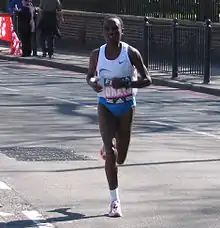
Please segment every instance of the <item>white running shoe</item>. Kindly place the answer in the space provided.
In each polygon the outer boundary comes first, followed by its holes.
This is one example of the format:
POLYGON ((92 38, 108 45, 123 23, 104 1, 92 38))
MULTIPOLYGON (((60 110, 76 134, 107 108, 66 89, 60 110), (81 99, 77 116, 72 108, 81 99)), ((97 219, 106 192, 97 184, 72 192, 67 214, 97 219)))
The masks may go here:
POLYGON ((108 216, 113 218, 122 217, 122 213, 121 209, 120 202, 116 201, 113 201, 110 206, 110 210, 108 214, 108 216))

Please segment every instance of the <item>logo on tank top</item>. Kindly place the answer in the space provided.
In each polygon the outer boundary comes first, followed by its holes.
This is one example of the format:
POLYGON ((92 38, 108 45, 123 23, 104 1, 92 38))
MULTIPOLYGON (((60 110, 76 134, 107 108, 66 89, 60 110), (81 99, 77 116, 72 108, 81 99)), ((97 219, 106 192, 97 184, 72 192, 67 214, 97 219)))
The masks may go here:
MULTIPOLYGON (((132 92, 132 88, 126 88, 114 89, 112 86, 112 79, 104 78, 104 96, 107 102, 108 103, 112 103, 116 104, 128 102, 128 101, 132 100, 133 96, 132 92)), ((127 81, 131 81, 131 78, 129 77, 124 77, 120 79, 127 81)))
POLYGON ((125 60, 121 61, 119 61, 119 64, 121 64, 125 62, 125 60))
POLYGON ((102 67, 99 71, 99 75, 100 74, 103 72, 112 72, 110 70, 103 68, 102 67))

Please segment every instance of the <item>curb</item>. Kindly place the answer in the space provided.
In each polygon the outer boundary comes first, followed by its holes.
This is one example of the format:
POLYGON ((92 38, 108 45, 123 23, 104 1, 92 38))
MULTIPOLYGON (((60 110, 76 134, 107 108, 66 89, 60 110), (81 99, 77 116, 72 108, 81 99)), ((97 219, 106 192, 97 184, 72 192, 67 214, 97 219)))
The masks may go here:
POLYGON ((220 96, 220 89, 208 87, 210 85, 197 84, 185 83, 169 79, 163 80, 165 79, 160 79, 153 76, 152 78, 153 80, 153 85, 164 86, 173 88, 177 88, 183 90, 190 90, 190 91, 202 93, 211 95, 220 96))
POLYGON ((20 58, 22 57, 9 56, 0 54, 0 60, 12 61, 22 63, 30 64, 34 65, 38 65, 48 67, 54 68, 62 70, 79 72, 80 73, 87 73, 87 68, 74 65, 75 64, 64 63, 54 62, 53 60, 41 59, 40 57, 20 58))
MULTIPOLYGON (((73 64, 55 62, 50 60, 37 58, 38 57, 32 58, 22 58, 13 56, 9 56, 0 54, 0 59, 3 60, 10 61, 14 61, 22 63, 38 65, 48 67, 54 68, 62 70, 73 71, 86 74, 87 72, 87 68, 85 67, 77 66, 73 64)), ((209 85, 198 84, 194 84, 181 82, 175 80, 158 78, 157 76, 153 76, 152 75, 153 85, 164 86, 173 88, 177 88, 183 90, 190 90, 196 92, 213 95, 218 96, 220 96, 220 89, 208 87, 209 85)))

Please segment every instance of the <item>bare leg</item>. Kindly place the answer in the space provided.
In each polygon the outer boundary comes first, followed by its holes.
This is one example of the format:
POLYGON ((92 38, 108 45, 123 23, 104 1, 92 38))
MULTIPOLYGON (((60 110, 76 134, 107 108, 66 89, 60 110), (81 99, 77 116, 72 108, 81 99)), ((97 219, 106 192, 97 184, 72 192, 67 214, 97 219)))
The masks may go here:
POLYGON ((118 154, 117 161, 118 164, 123 164, 125 161, 127 156, 127 152, 129 147, 131 134, 132 129, 132 125, 134 113, 134 108, 133 108, 119 119, 118 124, 117 132, 116 137, 116 146, 118 154))
POLYGON ((113 146, 112 141, 114 137, 115 139, 116 129, 117 118, 102 104, 98 104, 99 125, 101 135, 105 148, 106 153, 105 168, 106 175, 110 190, 115 190, 118 186, 118 179, 117 175, 118 171, 116 161, 116 155, 113 150, 112 148, 113 146))

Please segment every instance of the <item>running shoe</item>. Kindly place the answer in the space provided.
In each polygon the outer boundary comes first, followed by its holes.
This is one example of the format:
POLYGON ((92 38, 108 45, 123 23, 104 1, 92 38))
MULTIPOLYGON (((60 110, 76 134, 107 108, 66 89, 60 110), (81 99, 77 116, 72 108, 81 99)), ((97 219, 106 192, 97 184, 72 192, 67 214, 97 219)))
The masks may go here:
POLYGON ((116 201, 113 201, 110 206, 110 210, 108 214, 108 217, 116 218, 118 217, 122 217, 122 213, 121 209, 120 202, 116 201))

